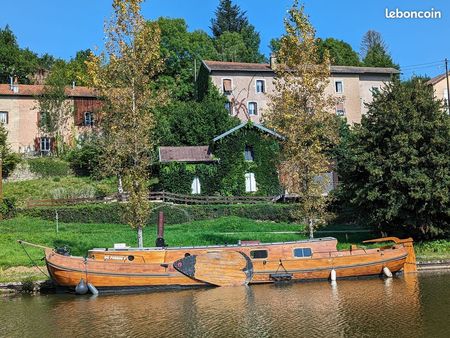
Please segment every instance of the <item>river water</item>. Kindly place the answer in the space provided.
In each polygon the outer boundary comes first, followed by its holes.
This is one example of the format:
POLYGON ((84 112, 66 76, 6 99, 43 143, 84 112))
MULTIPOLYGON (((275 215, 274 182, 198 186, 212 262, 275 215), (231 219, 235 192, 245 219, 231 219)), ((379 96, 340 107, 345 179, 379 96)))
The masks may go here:
POLYGON ((315 282, 244 287, 214 288, 156 292, 143 294, 87 296, 60 295, 22 296, 0 298, 0 336, 9 337, 251 337, 450 337, 450 272, 398 276, 384 280, 379 278, 350 280, 341 280, 334 286, 327 282, 315 282))

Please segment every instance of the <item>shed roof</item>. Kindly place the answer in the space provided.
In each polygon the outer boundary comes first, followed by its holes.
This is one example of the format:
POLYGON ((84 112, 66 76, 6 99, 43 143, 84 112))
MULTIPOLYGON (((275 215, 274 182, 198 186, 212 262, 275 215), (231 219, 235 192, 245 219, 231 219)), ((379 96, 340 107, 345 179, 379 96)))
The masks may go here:
POLYGON ((209 150, 209 146, 163 146, 159 148, 159 160, 161 163, 174 162, 172 161, 181 162, 214 162, 213 157, 209 150))

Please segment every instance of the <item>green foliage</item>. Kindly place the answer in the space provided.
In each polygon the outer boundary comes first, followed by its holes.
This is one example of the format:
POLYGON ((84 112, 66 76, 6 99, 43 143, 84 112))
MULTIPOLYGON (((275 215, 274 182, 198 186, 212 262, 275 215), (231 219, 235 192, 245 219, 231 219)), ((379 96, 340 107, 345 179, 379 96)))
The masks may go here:
MULTIPOLYGON (((89 78, 87 74, 87 69, 86 62, 89 58, 91 52, 90 48, 85 50, 81 50, 77 52, 74 58, 70 59, 70 61, 58 60, 51 60, 51 56, 45 57, 50 60, 51 67, 51 71, 48 78, 45 82, 50 83, 61 82, 65 86, 71 85, 74 80, 76 85, 83 86, 89 85, 89 78)), ((45 59, 41 61, 46 63, 45 59)))
POLYGON ((13 198, 3 198, 0 202, 0 217, 1 219, 10 218, 14 217, 16 213, 16 200, 13 198))
POLYGON ((98 143, 96 139, 88 138, 88 139, 81 141, 79 145, 71 150, 66 154, 65 158, 69 163, 71 168, 76 175, 81 176, 94 176, 99 173, 100 169, 99 165, 102 152, 101 148, 98 143))
POLYGON ((234 5, 231 0, 221 0, 215 12, 215 18, 211 19, 211 28, 214 37, 217 50, 220 55, 221 60, 225 61, 248 62, 262 62, 266 58, 259 52, 260 38, 259 34, 249 22, 245 11, 242 11, 238 5, 234 5))
POLYGON ((195 164, 177 163, 161 164, 159 172, 160 182, 158 189, 176 193, 191 194, 191 187, 194 177, 198 177, 201 185, 201 193, 205 195, 213 195, 217 194, 229 196, 245 195, 245 173, 255 173, 255 178, 258 191, 251 194, 262 195, 276 195, 282 192, 277 174, 279 147, 278 141, 271 136, 266 135, 249 124, 212 145, 212 154, 219 160, 213 164, 195 164), (246 161, 244 157, 245 146, 253 147, 254 161, 246 161))
POLYGON ((214 137, 235 126, 238 122, 237 118, 230 117, 228 112, 225 108, 226 99, 218 93, 217 89, 211 88, 201 102, 193 101, 174 101, 166 106, 159 109, 157 117, 157 130, 154 135, 159 139, 158 144, 164 146, 199 145, 208 145, 214 137))
POLYGON ((217 164, 190 164, 184 163, 172 162, 167 164, 161 164, 159 175, 160 181, 158 186, 160 190, 183 194, 191 194, 191 187, 194 177, 198 177, 201 185, 201 195, 211 195, 216 194, 218 190, 217 181, 217 164))
POLYGON ((362 41, 361 48, 362 52, 363 60, 362 59, 363 66, 370 67, 390 67, 394 68, 399 69, 399 65, 394 63, 391 56, 388 52, 388 48, 382 37, 380 33, 372 30, 369 30, 364 36, 362 41))
POLYGON ((213 153, 219 160, 217 172, 218 185, 220 194, 225 195, 245 195, 245 173, 254 172, 258 191, 253 194, 270 196, 280 194, 282 190, 279 182, 277 170, 279 157, 279 145, 278 140, 273 137, 265 134, 249 125, 218 141, 213 148, 213 153), (253 147, 254 161, 246 161, 244 157, 245 146, 253 147))
MULTIPOLYGON (((199 220, 208 220, 226 216, 234 216, 257 220, 280 222, 293 222, 291 214, 294 206, 290 204, 259 203, 259 204, 195 205, 183 205, 161 204, 153 205, 151 215, 148 221, 148 225, 156 224, 159 211, 164 211, 166 224, 176 224, 199 220)), ((122 212, 125 207, 124 203, 113 203, 107 204, 100 203, 96 204, 86 204, 73 206, 69 206, 38 208, 24 209, 17 211, 22 215, 32 217, 36 217, 48 220, 54 220, 55 212, 57 210, 61 222, 85 223, 122 223, 122 212)))
POLYGON ((23 207, 29 199, 46 199, 68 197, 72 198, 87 197, 102 197, 116 193, 117 183, 115 179, 108 179, 97 181, 91 179, 71 176, 64 176, 62 177, 51 177, 24 181, 12 182, 4 182, 4 194, 5 198, 14 200, 18 207, 23 207))
POLYGON ((30 171, 34 173, 43 177, 66 176, 70 174, 70 168, 68 162, 60 159, 48 157, 42 157, 40 158, 29 159, 28 162, 30 169, 30 171))
POLYGON ((9 83, 10 79, 9 76, 17 76, 20 83, 29 83, 30 81, 28 76, 33 73, 38 69, 39 59, 37 55, 28 49, 21 49, 17 42, 17 38, 7 24, 4 29, 0 29, 0 83, 9 83))
POLYGON ((375 95, 374 100, 369 106, 368 112, 363 118, 361 126, 355 127, 347 137, 345 151, 340 154, 338 160, 340 179, 341 200, 348 200, 360 220, 387 232, 406 232, 410 235, 429 237, 448 234, 450 230, 450 148, 447 143, 450 138, 450 116, 445 113, 441 102, 434 99, 433 89, 421 80, 405 83, 395 80, 381 92, 375 95))
POLYGON ((359 56, 348 43, 345 42, 345 41, 332 38, 327 38, 324 40, 317 40, 318 47, 319 59, 323 62, 324 54, 325 50, 328 50, 329 54, 330 61, 332 65, 349 66, 360 66, 361 64, 359 56))
POLYGON ((198 30, 192 32, 188 32, 186 23, 184 19, 159 18, 156 22, 161 30, 161 39, 160 46, 162 58, 164 59, 165 67, 163 71, 158 77, 157 81, 158 86, 163 88, 168 91, 170 96, 175 99, 187 100, 195 98, 195 65, 199 70, 202 59, 216 60, 218 56, 214 46, 213 41, 204 31, 198 30))
POLYGON ((5 127, 1 122, 0 124, 0 156, 2 160, 2 174, 4 178, 9 176, 9 175, 21 161, 21 158, 19 154, 10 151, 10 147, 7 141, 8 132, 5 127))

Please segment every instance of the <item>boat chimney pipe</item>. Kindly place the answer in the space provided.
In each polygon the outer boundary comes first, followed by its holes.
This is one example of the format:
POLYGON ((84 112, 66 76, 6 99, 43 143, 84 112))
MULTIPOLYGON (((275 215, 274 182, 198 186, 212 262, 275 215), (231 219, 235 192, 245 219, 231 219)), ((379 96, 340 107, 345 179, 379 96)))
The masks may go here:
POLYGON ((159 213, 157 230, 156 247, 166 247, 166 245, 164 239, 164 215, 163 211, 160 211, 159 213))

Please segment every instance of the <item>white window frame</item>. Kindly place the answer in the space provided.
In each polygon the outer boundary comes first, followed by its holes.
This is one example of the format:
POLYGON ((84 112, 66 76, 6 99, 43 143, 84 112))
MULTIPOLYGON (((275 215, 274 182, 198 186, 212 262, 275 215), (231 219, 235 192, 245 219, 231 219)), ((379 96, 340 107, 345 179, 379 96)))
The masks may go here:
POLYGON ((344 81, 341 79, 335 79, 334 82, 334 92, 337 94, 343 94, 345 90, 344 87, 344 81), (340 81, 342 90, 339 93, 337 90, 337 83, 339 83, 340 81))
POLYGON ((339 116, 344 116, 346 115, 346 111, 344 106, 342 110, 338 109, 338 107, 336 107, 336 115, 339 116))
POLYGON ((245 189, 246 193, 250 193, 258 191, 257 190, 257 186, 255 176, 253 172, 248 172, 250 173, 245 173, 245 189))
POLYGON ((247 107, 248 115, 251 116, 258 116, 258 103, 255 101, 250 101, 247 103, 247 107), (251 104, 255 104, 256 110, 256 114, 251 114, 250 111, 250 106, 251 104))
POLYGON ((83 125, 86 126, 90 127, 94 126, 95 120, 94 121, 94 116, 93 112, 89 111, 85 111, 83 115, 83 125), (88 113, 90 116, 90 123, 87 123, 87 117, 88 113))
POLYGON ((233 91, 234 86, 233 79, 233 78, 228 77, 225 77, 221 78, 221 92, 226 95, 230 95, 233 91), (231 82, 231 90, 230 92, 226 92, 224 89, 224 80, 230 80, 231 82))
POLYGON ((191 184, 191 194, 193 195, 197 195, 201 194, 201 184, 198 176, 195 176, 191 184))
POLYGON ((265 94, 267 90, 266 87, 266 80, 264 79, 256 79, 255 82, 255 93, 258 94, 265 94), (257 85, 258 81, 261 81, 263 84, 263 91, 259 92, 258 90, 258 86, 257 85))
POLYGON ((40 137, 39 142, 40 152, 45 153, 49 153, 51 150, 51 138, 49 137, 40 137), (47 142, 42 142, 45 140, 47 140, 47 142), (43 144, 45 144, 45 147, 43 147, 43 144), (47 148, 48 145, 48 150, 47 148))
POLYGON ((9 120, 9 112, 7 111, 0 111, 0 123, 7 124, 8 124, 9 120), (6 118, 3 118, 4 117, 6 118))

